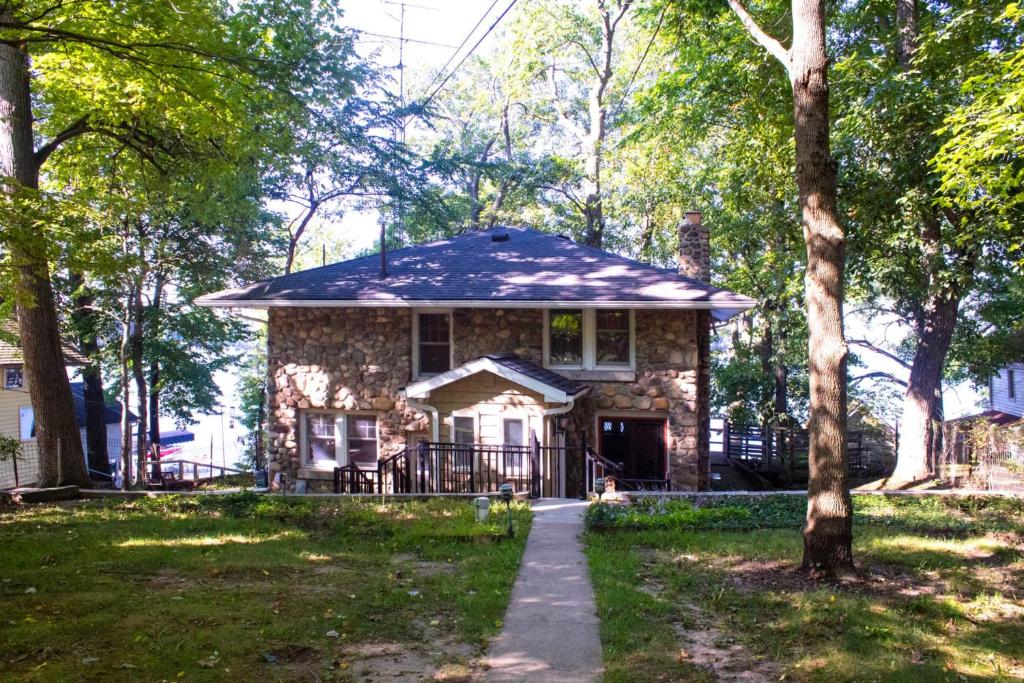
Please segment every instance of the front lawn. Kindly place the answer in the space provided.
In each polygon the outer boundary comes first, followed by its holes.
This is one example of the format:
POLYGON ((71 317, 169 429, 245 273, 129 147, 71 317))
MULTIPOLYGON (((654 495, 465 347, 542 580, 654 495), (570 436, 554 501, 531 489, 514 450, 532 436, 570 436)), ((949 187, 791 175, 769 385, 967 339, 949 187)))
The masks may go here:
POLYGON ((601 619, 607 681, 711 681, 716 680, 909 681, 1020 680, 1024 675, 1024 501, 1007 499, 907 498, 856 496, 855 551, 863 579, 841 584, 809 581, 797 570, 802 550, 800 531, 806 500, 795 495, 763 498, 705 500, 696 506, 686 500, 652 501, 626 510, 594 505, 588 513, 587 551, 601 619))
POLYGON ((504 507, 493 506, 495 524, 477 525, 469 501, 389 502, 232 494, 197 497, 174 496, 125 502, 92 501, 0 511, 0 680, 75 680, 176 681, 211 680, 379 680, 412 675, 453 679, 464 678, 489 637, 497 634, 515 577, 531 520, 525 504, 514 507, 518 534, 511 542, 503 537, 504 507))

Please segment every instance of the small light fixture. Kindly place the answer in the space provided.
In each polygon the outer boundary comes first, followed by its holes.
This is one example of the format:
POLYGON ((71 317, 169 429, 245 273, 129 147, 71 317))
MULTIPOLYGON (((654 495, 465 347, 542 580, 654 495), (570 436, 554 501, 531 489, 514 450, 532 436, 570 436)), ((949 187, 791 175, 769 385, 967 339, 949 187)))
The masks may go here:
POLYGON ((508 519, 508 523, 507 534, 510 538, 514 536, 514 532, 510 505, 514 495, 514 486, 510 483, 505 483, 501 485, 499 490, 501 498, 506 504, 508 519))

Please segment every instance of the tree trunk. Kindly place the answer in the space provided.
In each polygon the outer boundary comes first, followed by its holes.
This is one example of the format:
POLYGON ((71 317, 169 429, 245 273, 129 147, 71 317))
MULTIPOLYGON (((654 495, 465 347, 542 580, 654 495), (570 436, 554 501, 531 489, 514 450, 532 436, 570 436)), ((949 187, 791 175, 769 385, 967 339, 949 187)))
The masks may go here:
POLYGON ((129 293, 125 307, 125 316, 122 322, 122 334, 119 351, 119 374, 121 393, 122 412, 121 427, 121 454, 123 474, 122 488, 127 489, 131 487, 132 437, 132 426, 129 409, 130 401, 129 356, 130 330, 131 323, 130 314, 130 302, 134 294, 129 293))
MULTIPOLYGON (((150 442, 153 447, 155 457, 159 458, 160 430, 160 369, 159 360, 154 353, 150 363, 149 392, 149 402, 150 442)), ((165 277, 163 273, 158 271, 155 277, 154 291, 150 306, 150 318, 152 325, 150 332, 151 338, 156 339, 160 333, 160 325, 162 310, 162 303, 165 284, 165 277)))
POLYGON ((143 335, 144 325, 144 312, 140 285, 134 288, 132 304, 132 324, 129 337, 129 356, 137 397, 137 419, 136 452, 139 477, 136 483, 138 488, 145 488, 148 471, 147 463, 148 459, 147 439, 148 435, 148 396, 144 365, 144 339, 143 335))
POLYGON ((73 300, 74 309, 73 316, 78 333, 79 349, 91 362, 82 369, 87 455, 88 465, 92 475, 97 475, 109 479, 111 474, 108 451, 105 400, 101 370, 98 359, 99 348, 96 327, 95 315, 92 310, 93 300, 92 294, 84 290, 84 277, 80 274, 72 273, 70 279, 72 288, 75 293, 73 300))
POLYGON ((934 465, 938 454, 933 451, 936 438, 934 417, 941 414, 941 382, 946 359, 955 329, 958 315, 959 299, 953 295, 933 295, 924 308, 924 318, 918 326, 916 347, 904 400, 896 468, 886 484, 888 488, 899 488, 931 478, 935 473, 934 465))
POLYGON ((823 0, 793 0, 793 37, 790 72, 793 93, 796 154, 796 174, 807 254, 807 268, 805 279, 808 332, 810 394, 808 511, 804 531, 803 568, 828 574, 852 572, 852 504, 849 492, 847 462, 847 352, 843 324, 845 236, 837 208, 836 164, 830 154, 828 64, 825 42, 825 10, 823 0))
MULTIPOLYGON (((39 448, 39 486, 71 484, 89 486, 70 385, 65 368, 58 321, 45 248, 34 227, 27 224, 21 225, 6 225, 7 247, 15 270, 19 331, 25 374, 35 418, 36 437, 39 448)), ((10 179, 2 190, 12 195, 16 207, 24 200, 18 194, 38 189, 38 166, 35 158, 28 55, 23 46, 0 42, 0 175, 10 179)), ((0 13, 0 18, 10 18, 11 10, 9 4, 0 13)))
MULTIPOLYGON (((774 343, 770 307, 766 306, 764 314, 762 337, 758 344, 758 352, 760 357, 761 369, 766 381, 773 373, 774 343)), ((762 428, 766 430, 770 428, 774 410, 773 400, 774 394, 774 386, 764 381, 759 402, 759 408, 762 428)))

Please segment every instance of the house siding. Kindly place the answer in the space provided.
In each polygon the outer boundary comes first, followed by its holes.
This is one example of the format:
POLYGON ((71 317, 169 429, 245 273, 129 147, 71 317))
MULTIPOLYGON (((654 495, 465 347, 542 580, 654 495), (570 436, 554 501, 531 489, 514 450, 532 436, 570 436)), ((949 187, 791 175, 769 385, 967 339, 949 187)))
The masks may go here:
POLYGON ((1018 416, 1024 415, 1024 363, 1013 363, 999 370, 990 380, 990 409, 1018 416), (1010 396, 1008 377, 1011 370, 1014 379, 1015 395, 1012 399, 1010 396))
MULTIPOLYGON (((379 453, 385 457, 429 434, 428 417, 409 408, 398 392, 412 380, 412 311, 407 309, 323 308, 283 308, 269 308, 268 335, 268 413, 272 437, 269 447, 272 472, 285 472, 292 483, 301 473, 298 426, 301 410, 313 408, 373 412, 378 416, 379 453)), ((576 378, 592 387, 570 414, 566 434, 570 446, 585 436, 590 446, 598 443, 598 418, 604 415, 662 417, 668 421, 667 452, 671 482, 676 490, 705 488, 708 468, 706 432, 709 370, 706 351, 709 315, 706 311, 638 310, 635 314, 636 368, 627 381, 598 373, 576 378)), ((453 365, 458 366, 487 354, 513 354, 541 365, 543 358, 543 309, 456 309, 452 311, 453 365)), ((501 433, 497 415, 516 404, 531 414, 530 425, 542 440, 546 426, 539 421, 543 398, 514 385, 504 386, 500 378, 481 374, 437 390, 427 402, 440 409, 442 439, 450 439, 446 417, 454 410, 481 406, 481 429, 485 443, 501 433)), ((578 494, 584 464, 577 458, 566 463, 567 494, 578 494)), ((323 476, 308 483, 308 490, 324 490, 331 484, 323 476)))

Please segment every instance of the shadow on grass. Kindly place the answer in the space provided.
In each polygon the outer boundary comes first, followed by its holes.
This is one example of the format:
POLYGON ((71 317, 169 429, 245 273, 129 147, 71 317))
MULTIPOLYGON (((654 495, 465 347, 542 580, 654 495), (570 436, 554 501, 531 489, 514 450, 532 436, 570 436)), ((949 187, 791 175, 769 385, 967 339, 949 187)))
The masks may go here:
MULTIPOLYGON (((507 543, 476 542, 476 536, 493 536, 497 530, 474 523, 469 504, 293 504, 261 511, 259 499, 235 510, 194 508, 193 503, 132 506, 100 504, 25 510, 0 516, 0 596, 6 606, 0 627, 0 664, 5 680, 177 680, 181 671, 190 680, 289 679, 284 670, 272 668, 264 654, 299 652, 304 678, 328 673, 355 642, 388 641, 423 648, 459 641, 477 647, 498 628, 519 563, 530 519, 527 509, 515 511, 521 535, 507 543), (424 576, 393 560, 395 555, 453 565, 457 570, 424 576)), ((282 666, 288 658, 272 655, 282 666)))

